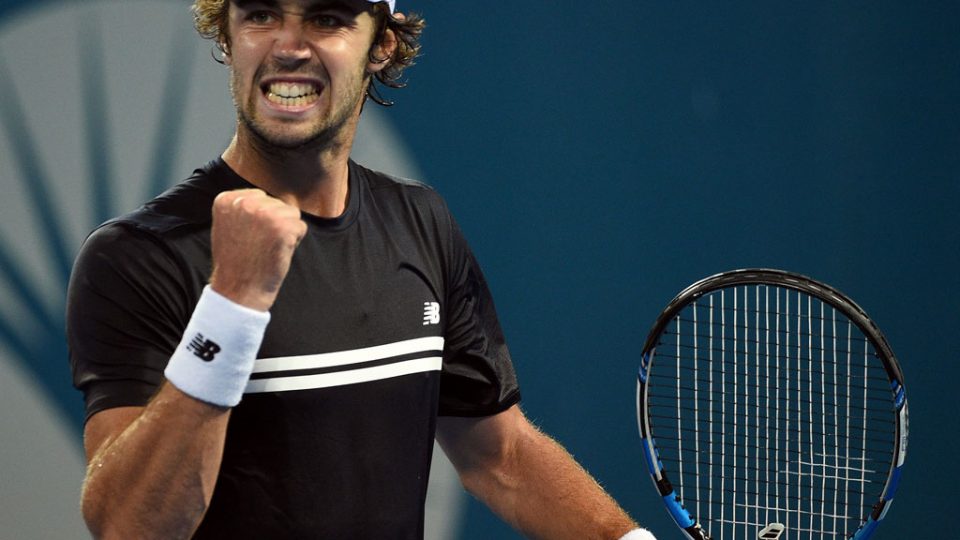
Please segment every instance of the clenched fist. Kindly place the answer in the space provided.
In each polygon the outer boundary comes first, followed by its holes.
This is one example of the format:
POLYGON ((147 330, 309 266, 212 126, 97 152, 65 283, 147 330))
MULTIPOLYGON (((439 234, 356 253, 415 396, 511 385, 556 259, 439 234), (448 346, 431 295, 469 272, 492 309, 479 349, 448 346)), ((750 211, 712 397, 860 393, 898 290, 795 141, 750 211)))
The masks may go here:
POLYGON ((287 274, 294 251, 306 232, 308 225, 301 219, 299 209, 269 195, 258 189, 245 189, 225 192, 218 195, 213 204, 211 237, 213 266, 210 284, 215 291, 239 304, 262 311, 269 311, 287 274))

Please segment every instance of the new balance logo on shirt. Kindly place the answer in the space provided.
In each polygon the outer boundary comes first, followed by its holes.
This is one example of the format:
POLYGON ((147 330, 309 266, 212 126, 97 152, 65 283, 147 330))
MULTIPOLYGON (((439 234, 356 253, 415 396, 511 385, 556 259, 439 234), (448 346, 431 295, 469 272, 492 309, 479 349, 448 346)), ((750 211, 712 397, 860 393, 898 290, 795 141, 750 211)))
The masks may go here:
POLYGON ((423 325, 435 325, 440 323, 440 304, 437 302, 424 302, 424 306, 423 325))
POLYGON ((212 361, 217 353, 221 351, 221 347, 216 343, 212 341, 204 339, 203 335, 198 333, 191 341, 187 347, 187 349, 193 351, 195 356, 206 362, 212 361))

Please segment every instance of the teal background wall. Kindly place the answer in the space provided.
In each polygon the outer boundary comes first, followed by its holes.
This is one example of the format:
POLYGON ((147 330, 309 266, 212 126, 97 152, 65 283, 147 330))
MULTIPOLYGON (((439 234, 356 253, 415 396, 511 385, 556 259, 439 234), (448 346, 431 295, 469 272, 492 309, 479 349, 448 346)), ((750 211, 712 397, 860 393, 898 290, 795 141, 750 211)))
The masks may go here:
MULTIPOLYGON (((436 1, 400 3, 424 13, 430 25, 424 38, 424 55, 392 112, 428 179, 449 199, 487 272, 519 370, 528 413, 565 444, 636 517, 665 538, 676 538, 643 470, 634 426, 633 383, 637 349, 660 308, 688 282, 736 267, 773 266, 812 275, 852 295, 882 326, 905 367, 911 403, 911 446, 902 490, 878 539, 935 538, 960 471, 951 456, 957 447, 954 391, 948 381, 957 376, 958 268, 960 261, 960 2, 489 2, 478 5, 436 1)), ((513 538, 476 504, 461 539, 513 538)))
MULTIPOLYGON (((856 299, 883 327, 905 370, 911 410, 910 448, 901 493, 877 539, 937 538, 954 500, 958 422, 952 380, 960 376, 955 335, 960 321, 960 217, 960 2, 556 2, 544 1, 480 3, 400 0, 400 9, 421 12, 428 22, 422 59, 409 71, 409 88, 390 94, 398 104, 386 113, 411 150, 425 179, 447 197, 486 271, 516 362, 528 415, 559 440, 639 519, 662 538, 677 538, 645 472, 639 452, 633 399, 636 353, 655 315, 676 292, 698 278, 736 267, 769 266, 801 272, 830 283, 856 299)), ((477 504, 470 505, 460 540, 516 537, 477 504)), ((52 377, 67 365, 55 355, 38 361, 37 378, 52 377)), ((31 2, 0 0, 0 22, 15 16, 31 2)), ((50 399, 79 406, 76 397, 57 394, 50 399)))

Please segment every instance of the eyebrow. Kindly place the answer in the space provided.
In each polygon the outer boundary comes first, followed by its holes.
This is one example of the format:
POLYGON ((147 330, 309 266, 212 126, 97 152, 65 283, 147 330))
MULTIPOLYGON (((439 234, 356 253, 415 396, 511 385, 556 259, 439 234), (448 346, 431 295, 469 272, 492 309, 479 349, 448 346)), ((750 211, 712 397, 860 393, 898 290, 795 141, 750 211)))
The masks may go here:
POLYGON ((228 3, 233 5, 239 12, 249 12, 256 8, 277 9, 279 5, 277 0, 229 0, 228 3))
POLYGON ((268 7, 277 7, 278 5, 277 0, 230 0, 235 6, 242 9, 254 4, 261 5, 268 7))
MULTIPOLYGON (((306 7, 305 11, 310 12, 325 9, 340 9, 351 12, 357 12, 357 7, 343 0, 314 0, 306 7)), ((247 9, 250 5, 256 5, 271 8, 279 8, 279 0, 230 0, 238 9, 247 9)))

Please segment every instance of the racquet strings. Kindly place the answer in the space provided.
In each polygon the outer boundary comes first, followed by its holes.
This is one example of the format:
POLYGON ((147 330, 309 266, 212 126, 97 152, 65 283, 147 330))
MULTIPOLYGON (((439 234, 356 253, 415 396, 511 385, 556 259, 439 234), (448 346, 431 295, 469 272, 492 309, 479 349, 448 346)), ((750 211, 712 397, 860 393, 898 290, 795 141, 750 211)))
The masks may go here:
POLYGON ((868 515, 884 487, 893 456, 895 425, 890 384, 874 348, 858 327, 833 307, 806 293, 770 285, 749 285, 722 289, 704 295, 678 313, 661 334, 650 369, 649 417, 663 465, 685 506, 715 540, 756 540, 759 531, 771 523, 784 523, 789 539, 849 538, 868 515))

